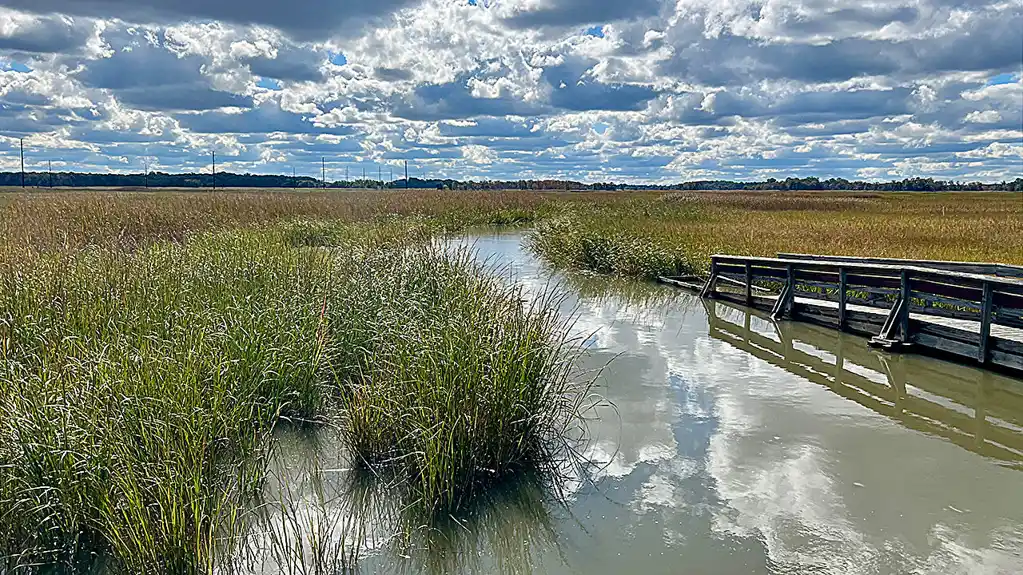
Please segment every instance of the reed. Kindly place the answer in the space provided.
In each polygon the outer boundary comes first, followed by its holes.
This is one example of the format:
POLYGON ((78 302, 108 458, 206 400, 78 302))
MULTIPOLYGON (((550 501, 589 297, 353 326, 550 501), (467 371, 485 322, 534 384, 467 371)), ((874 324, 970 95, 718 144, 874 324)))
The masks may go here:
POLYGON ((523 472, 550 469, 570 446, 587 387, 572 385, 561 325, 548 299, 525 306, 517 294, 462 252, 455 253, 432 241, 433 222, 378 220, 376 224, 294 221, 235 231, 192 231, 171 241, 142 233, 143 240, 92 245, 18 248, 0 260, 0 571, 47 565, 77 570, 101 557, 114 572, 208 572, 232 553, 248 504, 264 485, 274 429, 282 419, 313 426, 341 420, 345 446, 363 462, 399 469, 421 507, 439 512, 460 507, 491 485, 523 472))

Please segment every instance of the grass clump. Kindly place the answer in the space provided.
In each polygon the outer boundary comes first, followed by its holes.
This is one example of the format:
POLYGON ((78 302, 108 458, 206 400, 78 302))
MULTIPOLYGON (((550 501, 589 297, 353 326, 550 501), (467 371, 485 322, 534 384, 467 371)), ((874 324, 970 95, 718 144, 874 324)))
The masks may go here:
POLYGON ((565 329, 554 301, 542 297, 525 307, 519 288, 505 286, 465 252, 459 252, 442 265, 426 267, 409 258, 394 278, 383 278, 376 291, 384 300, 393 300, 400 293, 414 292, 417 305, 395 310, 401 317, 378 317, 373 329, 379 340, 369 364, 387 367, 369 373, 352 386, 343 410, 342 434, 350 450, 363 465, 395 467, 409 478, 427 511, 447 514, 460 508, 490 486, 522 472, 555 474, 557 465, 569 458, 574 425, 586 399, 586 388, 573 385, 567 351, 554 342, 564 341, 565 329))
POLYGON ((253 230, 190 234, 186 241, 159 241, 142 245, 25 251, 0 261, 0 571, 46 565, 76 569, 102 555, 117 572, 207 572, 231 554, 249 502, 263 486, 274 428, 284 419, 314 426, 339 421, 347 448, 365 462, 399 468, 421 507, 439 511, 458 508, 487 486, 523 471, 549 469, 567 451, 585 390, 571 385, 561 327, 548 299, 525 306, 515 290, 504 286, 465 253, 454 254, 431 242, 429 230, 418 225, 296 222, 253 230))

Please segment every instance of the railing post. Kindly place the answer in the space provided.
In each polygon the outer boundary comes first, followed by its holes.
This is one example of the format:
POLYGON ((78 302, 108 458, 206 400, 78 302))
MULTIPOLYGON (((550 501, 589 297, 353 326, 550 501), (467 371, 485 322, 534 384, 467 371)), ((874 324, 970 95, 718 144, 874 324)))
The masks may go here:
POLYGON ((795 316, 795 310, 794 306, 795 298, 795 283, 794 266, 791 262, 787 264, 788 288, 786 295, 786 300, 782 312, 783 314, 788 312, 791 318, 795 316))
POLYGON ((752 267, 751 263, 747 261, 745 265, 745 301, 747 307, 752 307, 753 303, 752 294, 752 267))
POLYGON ((993 288, 991 282, 984 280, 981 307, 980 335, 977 360, 984 365, 988 360, 988 351, 993 311, 993 288))
POLYGON ((903 304, 901 312, 900 323, 903 343, 910 343, 910 283, 909 270, 903 268, 901 273, 900 296, 903 304))
POLYGON ((846 327, 847 297, 847 272, 845 267, 839 267, 839 308, 838 312, 839 316, 839 330, 844 331, 846 327))
POLYGON ((712 258, 710 275, 700 295, 703 298, 713 297, 718 271, 718 263, 716 258, 712 258))

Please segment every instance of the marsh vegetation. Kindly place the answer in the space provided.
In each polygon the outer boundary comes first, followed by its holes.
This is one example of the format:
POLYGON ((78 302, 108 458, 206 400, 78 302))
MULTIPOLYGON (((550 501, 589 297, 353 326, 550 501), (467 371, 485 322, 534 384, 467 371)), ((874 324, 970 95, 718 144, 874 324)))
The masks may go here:
MULTIPOLYGON (((0 195, 0 572, 96 565, 113 572, 242 572, 260 562, 308 573, 311 565, 353 567, 366 524, 336 523, 332 498, 296 503, 275 480, 276 438, 281 430, 328 430, 348 482, 341 493, 348 509, 384 489, 401 504, 392 510, 406 549, 435 547, 438 534, 462 533, 498 493, 527 493, 521 513, 538 516, 536 537, 547 537, 539 500, 555 497, 560 476, 579 456, 592 399, 592 375, 577 372, 575 346, 555 295, 528 296, 464 249, 452 249, 437 239, 474 226, 531 226, 529 247, 554 266, 638 277, 705 268, 712 252, 763 254, 790 251, 1022 262, 1023 232, 1020 205, 1007 195, 958 196, 737 194, 341 193, 176 193, 128 194, 85 192, 0 195)), ((497 539, 519 538, 512 525, 497 539)), ((448 538, 460 545, 478 544, 464 538, 448 538)), ((444 557, 422 556, 442 567, 444 557)))

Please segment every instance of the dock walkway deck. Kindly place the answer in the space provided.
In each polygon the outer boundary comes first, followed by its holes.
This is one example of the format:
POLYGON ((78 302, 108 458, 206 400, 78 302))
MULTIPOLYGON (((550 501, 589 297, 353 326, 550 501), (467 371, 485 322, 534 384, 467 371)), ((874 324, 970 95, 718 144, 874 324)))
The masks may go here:
POLYGON ((804 321, 872 338, 872 345, 894 350, 915 350, 997 369, 1023 373, 1023 267, 993 264, 781 254, 776 258, 717 255, 712 257, 711 275, 701 287, 692 277, 660 279, 666 283, 689 289, 700 287, 701 296, 770 311, 773 318, 804 321))

